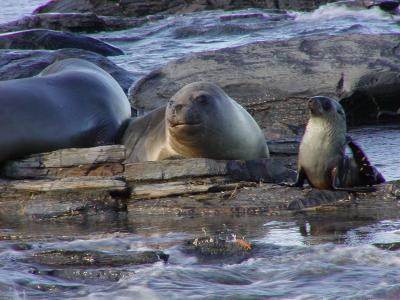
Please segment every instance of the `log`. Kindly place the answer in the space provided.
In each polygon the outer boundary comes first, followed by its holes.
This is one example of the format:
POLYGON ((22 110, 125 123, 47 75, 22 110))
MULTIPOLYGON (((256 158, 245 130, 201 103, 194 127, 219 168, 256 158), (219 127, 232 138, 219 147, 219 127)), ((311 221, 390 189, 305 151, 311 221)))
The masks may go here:
POLYGON ((67 177, 74 176, 112 176, 122 173, 124 169, 122 162, 125 158, 125 149, 123 145, 109 145, 90 148, 78 148, 64 149, 46 153, 41 153, 32 155, 20 160, 7 161, 1 171, 1 175, 8 178, 17 179, 42 178, 67 177))
POLYGON ((196 158, 192 159, 132 163, 125 165, 125 172, 123 174, 128 182, 139 182, 143 181, 156 182, 168 180, 175 180, 184 178, 222 176, 226 176, 234 180, 239 181, 243 180, 248 181, 279 182, 294 179, 295 173, 288 169, 280 162, 273 159, 262 159, 249 161, 231 160, 216 160, 201 158, 196 158))
POLYGON ((186 180, 161 183, 155 183, 134 185, 131 189, 130 199, 137 200, 150 199, 174 196, 186 195, 190 195, 202 193, 213 193, 221 191, 232 190, 244 187, 244 186, 253 185, 253 183, 246 182, 234 183, 229 178, 219 177, 217 178, 208 178, 193 180, 186 180))
POLYGON ((135 181, 156 181, 177 179, 182 178, 195 177, 212 176, 227 175, 227 170, 226 161, 220 161, 203 158, 195 158, 193 159, 171 160, 144 162, 126 164, 124 175, 128 182, 135 181))
POLYGON ((23 180, 3 182, 3 188, 11 189, 16 191, 31 192, 55 192, 53 191, 63 192, 89 190, 104 190, 110 192, 124 192, 126 188, 125 182, 117 178, 97 177, 73 177, 69 178, 64 178, 53 180, 49 179, 39 180, 23 180))

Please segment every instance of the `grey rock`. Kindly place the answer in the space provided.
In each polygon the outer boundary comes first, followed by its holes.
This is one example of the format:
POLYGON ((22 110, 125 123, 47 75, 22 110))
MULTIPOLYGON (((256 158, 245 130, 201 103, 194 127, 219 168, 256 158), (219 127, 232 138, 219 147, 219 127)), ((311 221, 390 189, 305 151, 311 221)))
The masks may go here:
POLYGON ((111 61, 103 56, 93 52, 79 49, 70 49, 64 49, 52 51, 38 50, 27 51, 9 50, 0 50, 0 80, 6 80, 29 77, 34 76, 41 72, 44 68, 53 63, 54 61, 69 58, 78 58, 85 59, 99 66, 109 73, 121 86, 126 93, 129 87, 135 79, 133 74, 119 67, 111 61))
POLYGON ((90 33, 94 32, 120 30, 143 25, 150 19, 146 18, 124 18, 105 16, 98 16, 93 13, 50 13, 48 14, 29 15, 17 20, 6 23, 0 24, 0 32, 6 32, 31 29, 36 28, 42 28, 54 30, 77 32, 86 32, 90 33))
POLYGON ((227 10, 248 8, 253 7, 257 8, 276 9, 307 10, 315 9, 320 5, 331 2, 335 0, 251 0, 211 0, 207 1, 203 0, 173 0, 169 1, 165 0, 152 1, 140 0, 121 0, 117 1, 109 0, 81 0, 77 1, 61 0, 52 0, 36 9, 34 13, 61 12, 93 12, 100 15, 125 16, 141 16, 160 13, 186 13, 196 11, 215 9, 223 9, 227 10))
POLYGON ((24 260, 30 262, 48 265, 65 266, 78 266, 113 267, 127 265, 135 265, 153 263, 160 261, 167 262, 169 256, 160 251, 146 251, 142 252, 136 251, 124 251, 123 253, 113 254, 109 254, 104 252, 98 251, 63 250, 51 250, 34 253, 32 257, 24 260))
POLYGON ((305 125, 307 118, 306 102, 310 96, 323 95, 343 100, 342 102, 349 117, 350 124, 362 124, 367 121, 375 121, 378 110, 397 110, 400 93, 399 34, 371 35, 351 34, 339 36, 318 36, 282 41, 263 41, 237 47, 199 53, 171 62, 141 79, 130 89, 129 98, 134 108, 140 111, 149 111, 163 105, 175 92, 188 83, 205 80, 217 83, 233 98, 249 111, 265 131, 267 138, 283 138, 291 135, 276 136, 272 129, 276 126, 278 132, 285 126, 293 127, 305 125), (368 101, 372 107, 368 111, 358 108, 365 105, 368 101), (274 136, 270 137, 270 131, 274 136))
POLYGON ((41 49, 54 50, 66 48, 78 48, 98 53, 105 56, 123 55, 124 53, 121 49, 91 37, 70 33, 50 30, 42 29, 33 29, 29 30, 8 33, 0 34, 0 48, 3 49, 30 49, 28 50, 41 49))

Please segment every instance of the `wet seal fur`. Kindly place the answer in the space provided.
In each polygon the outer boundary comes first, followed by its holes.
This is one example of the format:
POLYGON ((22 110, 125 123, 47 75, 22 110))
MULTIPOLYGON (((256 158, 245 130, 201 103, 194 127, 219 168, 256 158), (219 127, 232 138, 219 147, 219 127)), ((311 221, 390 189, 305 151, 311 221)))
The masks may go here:
POLYGON ((119 84, 106 72, 99 67, 87 61, 80 59, 64 59, 56 62, 48 66, 38 75, 34 77, 4 81, 0 81, 0 162, 9 159, 17 158, 31 154, 65 148, 71 148, 88 147, 115 143, 122 126, 129 118, 131 114, 130 106, 126 96, 119 84))
POLYGON ((220 88, 214 84, 205 82, 195 82, 185 86, 176 93, 170 100, 167 105, 152 111, 147 115, 131 120, 121 142, 127 147, 127 162, 142 161, 152 161, 180 157, 187 158, 202 157, 216 159, 240 159, 247 160, 269 157, 269 151, 263 133, 254 119, 244 108, 231 98, 220 88))
POLYGON ((373 190, 373 188, 365 187, 372 185, 381 183, 385 181, 383 177, 376 168, 371 165, 363 151, 346 134, 346 117, 342 106, 336 101, 330 98, 321 96, 316 96, 309 100, 308 105, 310 112, 310 118, 300 145, 298 163, 298 172, 297 179, 293 186, 303 186, 306 179, 312 187, 320 189, 356 191, 364 192, 373 190), (352 157, 345 156, 345 147, 348 146, 352 153, 352 157))

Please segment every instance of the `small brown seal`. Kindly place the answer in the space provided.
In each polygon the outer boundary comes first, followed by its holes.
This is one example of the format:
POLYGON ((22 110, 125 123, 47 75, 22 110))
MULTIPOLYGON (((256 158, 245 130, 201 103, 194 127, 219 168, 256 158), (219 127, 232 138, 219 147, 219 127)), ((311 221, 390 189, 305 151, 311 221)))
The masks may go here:
POLYGON ((170 100, 166 106, 157 109, 142 117, 134 119, 130 122, 122 140, 127 149, 127 162, 159 160, 174 157, 201 157, 217 159, 241 159, 245 160, 269 157, 269 151, 263 133, 253 118, 244 108, 231 98, 220 88, 214 84, 203 82, 197 82, 187 85, 177 92, 170 100))
POLYGON ((377 184, 384 182, 383 176, 371 165, 363 151, 346 135, 346 118, 345 113, 341 105, 336 101, 330 98, 321 96, 316 96, 309 100, 308 105, 310 112, 310 118, 300 145, 298 163, 298 172, 297 179, 293 186, 303 186, 305 178, 312 187, 320 189, 346 190, 349 191, 368 191, 372 189, 368 188, 362 188, 362 186, 377 184), (345 149, 348 145, 353 155, 349 157, 345 155, 345 149))

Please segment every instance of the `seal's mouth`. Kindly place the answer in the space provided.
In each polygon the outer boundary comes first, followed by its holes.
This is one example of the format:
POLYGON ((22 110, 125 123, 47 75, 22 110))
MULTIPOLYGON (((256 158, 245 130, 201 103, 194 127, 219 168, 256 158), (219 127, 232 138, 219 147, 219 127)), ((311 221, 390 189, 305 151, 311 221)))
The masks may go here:
POLYGON ((175 123, 170 122, 170 126, 173 128, 187 127, 191 127, 194 126, 192 127, 200 126, 201 124, 200 122, 194 123, 179 122, 175 122, 175 123))

